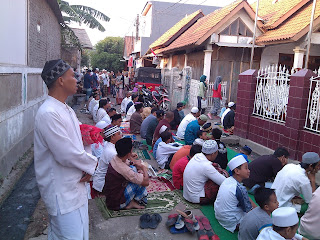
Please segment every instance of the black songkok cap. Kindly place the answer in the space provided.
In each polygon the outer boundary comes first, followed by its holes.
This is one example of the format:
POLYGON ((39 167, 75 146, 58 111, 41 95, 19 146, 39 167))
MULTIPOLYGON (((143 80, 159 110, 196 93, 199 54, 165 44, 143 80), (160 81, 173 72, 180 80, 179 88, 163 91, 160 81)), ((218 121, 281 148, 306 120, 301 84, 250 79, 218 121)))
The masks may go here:
POLYGON ((48 87, 53 83, 68 70, 71 66, 61 59, 56 59, 58 60, 51 60, 46 62, 42 72, 41 75, 42 78, 47 86, 48 87))

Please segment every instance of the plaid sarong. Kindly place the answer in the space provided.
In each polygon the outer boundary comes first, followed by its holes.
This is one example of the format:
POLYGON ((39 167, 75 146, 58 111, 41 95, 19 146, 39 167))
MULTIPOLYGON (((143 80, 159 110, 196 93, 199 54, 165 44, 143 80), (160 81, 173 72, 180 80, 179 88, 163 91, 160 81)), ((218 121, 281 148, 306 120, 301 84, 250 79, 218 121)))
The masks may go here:
MULTIPOLYGON (((148 195, 146 187, 130 182, 129 182, 125 189, 124 194, 126 201, 120 205, 120 209, 122 209, 126 207, 133 199, 137 201, 138 203, 147 204, 147 195, 148 195)), ((137 171, 135 167, 134 166, 130 166, 135 172, 137 171)))

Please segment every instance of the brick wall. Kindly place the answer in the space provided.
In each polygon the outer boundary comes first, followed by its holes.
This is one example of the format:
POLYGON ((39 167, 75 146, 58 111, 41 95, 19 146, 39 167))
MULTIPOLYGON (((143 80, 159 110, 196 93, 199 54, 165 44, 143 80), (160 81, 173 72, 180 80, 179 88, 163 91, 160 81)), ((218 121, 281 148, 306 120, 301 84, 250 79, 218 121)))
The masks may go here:
POLYGON ((320 135, 303 129, 304 127, 308 102, 309 86, 309 78, 315 74, 310 70, 304 69, 292 75, 290 81, 289 101, 288 99, 286 122, 284 123, 279 123, 274 121, 268 120, 252 115, 254 103, 256 87, 256 82, 257 70, 248 70, 239 75, 240 82, 238 86, 237 101, 237 107, 235 123, 235 134, 243 138, 251 140, 272 149, 282 146, 286 147, 289 151, 292 159, 301 160, 302 154, 308 151, 320 152, 320 135))
POLYGON ((37 67, 42 68, 47 60, 50 60, 60 58, 61 54, 61 39, 60 26, 54 14, 49 6, 46 1, 40 0, 28 0, 28 7, 29 11, 28 16, 28 66, 33 67, 37 67), (37 31, 37 24, 40 24, 40 32, 37 31))

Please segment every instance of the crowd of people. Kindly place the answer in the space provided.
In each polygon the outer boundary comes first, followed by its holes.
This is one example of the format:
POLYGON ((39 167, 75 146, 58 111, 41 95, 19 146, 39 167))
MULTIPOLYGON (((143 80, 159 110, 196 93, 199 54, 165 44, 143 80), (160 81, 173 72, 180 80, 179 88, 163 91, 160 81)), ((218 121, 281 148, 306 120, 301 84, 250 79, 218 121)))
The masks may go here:
MULTIPOLYGON (((189 202, 199 204, 213 204, 215 212, 215 217, 223 228, 231 232, 238 231, 238 239, 256 239, 320 239, 320 218, 318 213, 320 190, 316 188, 315 175, 320 167, 320 159, 318 153, 308 152, 303 155, 300 164, 288 163, 289 151, 279 146, 272 155, 261 156, 250 162, 248 158, 253 150, 248 146, 243 146, 239 153, 228 162, 228 152, 222 138, 224 133, 232 134, 234 127, 235 103, 229 102, 221 116, 224 127, 223 131, 210 123, 203 104, 207 87, 206 76, 202 76, 199 88, 198 107, 194 107, 185 115, 185 103, 179 102, 174 110, 165 112, 157 108, 144 108, 142 103, 137 101, 138 96, 130 87, 126 88, 125 74, 118 73, 116 77, 110 72, 102 71, 106 79, 106 87, 99 88, 98 69, 91 75, 89 69, 84 78, 84 86, 87 96, 87 110, 92 116, 96 126, 86 127, 80 124, 73 110, 65 104, 66 98, 77 90, 73 71, 67 63, 60 59, 47 62, 41 75, 49 90, 49 96, 37 113, 35 125, 35 168, 38 185, 50 216, 50 228, 48 235, 54 239, 61 239, 61 236, 71 236, 77 239, 88 239, 88 199, 84 182, 91 181, 92 195, 105 195, 107 207, 112 210, 118 210, 135 208, 140 209, 145 208, 148 196, 146 188, 149 184, 148 167, 133 151, 132 138, 124 137, 120 127, 123 121, 129 122, 131 134, 140 135, 152 149, 153 155, 160 169, 171 169, 173 185, 178 189, 183 190, 183 197, 189 202), (109 96, 113 95, 110 80, 114 79, 116 102, 121 106, 119 114, 112 106, 109 96), (310 204, 305 213, 301 207, 302 203, 310 204), (303 214, 300 223, 297 213, 303 214), (249 197, 252 193, 257 204, 249 197)), ((220 106, 216 103, 211 115, 218 115, 220 106)), ((218 92, 221 78, 216 78, 214 90, 218 92)), ((219 93, 215 98, 220 99, 219 93)))

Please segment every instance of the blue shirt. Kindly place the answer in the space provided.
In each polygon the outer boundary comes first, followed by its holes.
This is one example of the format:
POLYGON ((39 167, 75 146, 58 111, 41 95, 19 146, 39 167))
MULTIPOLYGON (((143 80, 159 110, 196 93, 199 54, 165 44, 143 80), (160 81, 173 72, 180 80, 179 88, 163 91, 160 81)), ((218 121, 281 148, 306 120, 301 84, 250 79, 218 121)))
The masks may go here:
POLYGON ((89 89, 87 88, 91 88, 92 82, 92 75, 91 77, 89 73, 86 73, 84 76, 84 88, 89 89))
POLYGON ((186 146, 187 145, 192 145, 194 141, 197 137, 197 133, 200 129, 200 124, 199 126, 198 120, 194 120, 188 124, 186 129, 184 138, 186 146))
POLYGON ((156 118, 153 114, 151 114, 145 118, 142 123, 140 129, 140 134, 143 139, 147 138, 146 137, 147 129, 150 123, 153 119, 157 119, 156 118))
POLYGON ((153 155, 156 160, 156 153, 159 143, 163 141, 162 140, 160 136, 159 139, 155 142, 153 150, 153 155))

